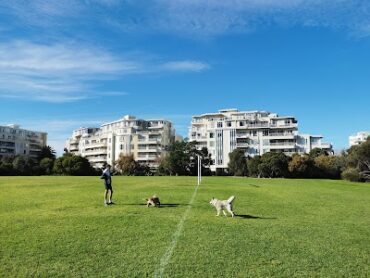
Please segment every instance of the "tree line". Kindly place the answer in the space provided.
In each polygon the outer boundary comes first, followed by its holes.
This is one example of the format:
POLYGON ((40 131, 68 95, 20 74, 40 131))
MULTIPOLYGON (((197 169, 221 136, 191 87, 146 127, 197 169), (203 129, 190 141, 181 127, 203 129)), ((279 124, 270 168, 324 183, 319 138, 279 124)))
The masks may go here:
POLYGON ((57 158, 55 150, 50 146, 44 146, 35 160, 24 156, 12 156, 2 157, 0 161, 0 175, 4 176, 21 175, 25 176, 38 175, 65 175, 86 176, 99 174, 99 171, 93 168, 90 163, 86 158, 66 152, 61 157, 57 158))
POLYGON ((357 146, 353 146, 347 150, 342 152, 339 156, 330 155, 323 150, 319 149, 314 149, 308 154, 301 155, 296 154, 291 157, 287 156, 283 153, 279 152, 272 152, 266 153, 261 156, 256 156, 249 158, 245 156, 244 151, 237 149, 229 154, 230 161, 228 165, 228 174, 238 176, 247 176, 265 178, 302 178, 345 179, 351 181, 370 181, 370 136, 365 142, 357 146))

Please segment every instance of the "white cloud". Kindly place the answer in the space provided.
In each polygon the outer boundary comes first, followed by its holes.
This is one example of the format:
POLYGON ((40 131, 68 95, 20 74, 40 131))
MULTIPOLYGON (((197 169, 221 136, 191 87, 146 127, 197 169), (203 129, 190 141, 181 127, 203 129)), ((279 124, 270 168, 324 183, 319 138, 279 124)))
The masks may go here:
POLYGON ((209 69, 210 66, 207 64, 202 62, 194 61, 190 61, 184 60, 186 61, 174 61, 168 62, 163 64, 162 67, 164 69, 175 71, 189 71, 198 72, 203 71, 209 69))
POLYGON ((125 55, 112 53, 98 48, 86 46, 78 46, 74 44, 54 44, 50 45, 40 44, 24 41, 18 41, 0 44, 0 97, 24 98, 49 102, 67 102, 100 96, 106 94, 112 96, 122 96, 128 94, 124 92, 99 92, 94 86, 94 82, 114 80, 130 74, 148 73, 162 71, 182 71, 195 72, 204 70, 208 68, 205 63, 194 61, 160 62, 144 58, 146 56, 129 53, 125 55))

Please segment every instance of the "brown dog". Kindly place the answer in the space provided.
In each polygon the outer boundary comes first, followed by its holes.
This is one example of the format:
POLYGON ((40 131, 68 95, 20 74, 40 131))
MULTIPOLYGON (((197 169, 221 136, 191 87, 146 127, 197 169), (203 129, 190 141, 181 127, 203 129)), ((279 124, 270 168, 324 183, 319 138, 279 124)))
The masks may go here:
POLYGON ((159 198, 155 195, 153 195, 153 196, 147 199, 146 198, 147 203, 147 207, 149 207, 151 205, 155 207, 160 207, 160 202, 159 198))

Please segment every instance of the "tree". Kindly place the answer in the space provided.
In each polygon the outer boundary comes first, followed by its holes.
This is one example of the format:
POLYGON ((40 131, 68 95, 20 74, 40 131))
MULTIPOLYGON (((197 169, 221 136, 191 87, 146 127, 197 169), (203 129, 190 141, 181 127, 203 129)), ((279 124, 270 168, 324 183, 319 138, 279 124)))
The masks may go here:
POLYGON ((85 176, 96 175, 97 171, 92 167, 90 163, 87 159, 83 157, 78 155, 74 155, 69 153, 65 153, 63 156, 55 160, 54 164, 53 171, 56 174, 62 175, 85 176))
POLYGON ((261 175, 259 171, 258 167, 261 163, 261 156, 257 155, 252 158, 248 159, 247 162, 248 175, 252 177, 260 177, 261 175))
POLYGON ((276 177, 287 177, 289 173, 288 170, 288 165, 289 159, 284 153, 280 152, 270 152, 263 154, 261 158, 261 162, 258 166, 258 170, 261 177, 275 178, 276 177))
POLYGON ((129 175, 127 176, 135 175, 135 173, 137 169, 138 166, 136 161, 135 160, 133 155, 128 155, 120 154, 118 160, 114 163, 116 163, 116 168, 120 173, 122 175, 129 175))
POLYGON ((342 160, 343 160, 341 157, 324 155, 320 155, 314 159, 314 163, 317 170, 318 177, 322 178, 339 179, 340 179, 342 170, 343 170, 344 166, 342 160))
POLYGON ((210 175, 211 173, 209 167, 211 163, 211 156, 208 152, 207 148, 203 148, 199 151, 196 147, 197 143, 195 142, 186 142, 174 142, 167 150, 167 154, 161 158, 161 163, 158 169, 158 173, 162 175, 197 175, 197 164, 198 156, 200 156, 202 161, 201 169, 203 175, 210 175))
POLYGON ((34 165, 33 161, 31 159, 21 156, 16 156, 13 161, 12 163, 14 171, 17 175, 32 175, 32 168, 34 165))
POLYGON ((315 148, 311 150, 309 154, 309 156, 311 159, 315 159, 317 157, 322 155, 326 155, 327 157, 328 153, 324 150, 319 148, 315 148))
POLYGON ((244 151, 240 149, 235 149, 234 151, 229 154, 230 162, 229 160, 228 167, 229 172, 231 175, 240 176, 246 176, 248 173, 247 164, 247 160, 244 151))
POLYGON ((358 170, 360 177, 363 181, 370 181, 370 136, 366 141, 361 144, 356 146, 352 146, 348 151, 347 160, 347 167, 350 168, 355 168, 358 170))
POLYGON ((196 143, 194 142, 189 142, 188 141, 186 149, 187 148, 186 154, 188 155, 189 164, 187 168, 189 172, 190 175, 194 176, 198 175, 198 157, 200 157, 201 161, 201 171, 203 176, 207 176, 211 175, 210 167, 212 159, 211 158, 211 154, 209 154, 208 150, 205 146, 200 150, 199 151, 196 147, 196 143))
POLYGON ((313 177, 313 169, 314 167, 313 162, 308 155, 304 155, 302 156, 298 154, 294 154, 288 165, 288 169, 292 177, 297 178, 309 178, 313 177))
POLYGON ((40 161, 44 158, 48 158, 54 161, 56 158, 56 152, 51 146, 47 145, 42 147, 40 152, 38 156, 38 161, 40 161))
POLYGON ((14 175, 15 173, 13 169, 13 165, 12 163, 14 159, 14 157, 10 157, 6 156, 2 158, 1 157, 0 164, 0 176, 7 176, 14 175))
POLYGON ((39 164, 41 170, 43 174, 49 175, 53 174, 52 173, 54 162, 55 161, 51 158, 46 157, 42 159, 39 164))
POLYGON ((354 182, 357 182, 361 180, 359 171, 355 168, 350 167, 343 171, 341 175, 343 179, 354 182))

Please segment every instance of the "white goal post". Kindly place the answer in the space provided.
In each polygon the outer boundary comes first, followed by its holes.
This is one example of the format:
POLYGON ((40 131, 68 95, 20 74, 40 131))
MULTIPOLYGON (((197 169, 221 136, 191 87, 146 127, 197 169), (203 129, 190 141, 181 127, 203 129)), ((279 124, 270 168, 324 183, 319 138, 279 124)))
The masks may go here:
POLYGON ((202 170, 201 172, 202 168, 202 163, 201 165, 202 161, 202 160, 199 154, 198 157, 198 185, 200 185, 202 181, 202 170))

